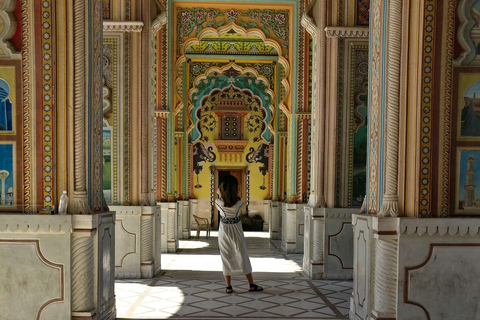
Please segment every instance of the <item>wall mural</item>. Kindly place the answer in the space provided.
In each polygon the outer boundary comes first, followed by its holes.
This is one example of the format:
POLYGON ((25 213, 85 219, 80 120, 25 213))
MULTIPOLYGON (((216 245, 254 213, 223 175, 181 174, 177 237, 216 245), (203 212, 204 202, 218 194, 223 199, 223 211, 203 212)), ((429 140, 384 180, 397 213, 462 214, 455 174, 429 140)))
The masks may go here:
POLYGON ((247 117, 247 130, 251 132, 258 132, 258 137, 254 138, 256 142, 262 140, 266 142, 270 142, 270 129, 268 125, 273 118, 272 113, 274 108, 272 104, 274 95, 269 89, 269 83, 262 77, 256 76, 256 70, 248 68, 243 69, 233 64, 221 70, 214 67, 209 69, 206 76, 200 77, 195 81, 195 87, 190 90, 190 100, 192 103, 191 114, 191 120, 195 125, 192 130, 192 141, 195 142, 200 139, 206 142, 205 137, 207 132, 212 132, 216 127, 215 117, 212 112, 216 106, 218 99, 232 99, 237 95, 243 99, 250 113, 247 117), (225 88, 221 90, 216 88, 225 88))
POLYGON ((350 102, 353 114, 350 131, 353 135, 352 140, 352 165, 351 172, 348 173, 353 182, 349 186, 349 196, 351 193, 350 205, 355 206, 362 206, 363 199, 366 194, 366 171, 368 128, 368 124, 367 120, 368 116, 368 45, 357 45, 352 48, 353 52, 352 57, 352 65, 354 68, 351 72, 352 75, 350 87, 353 92, 353 98, 350 102))
POLYGON ((369 16, 370 4, 370 0, 357 0, 356 23, 356 25, 361 26, 368 26, 369 24, 369 16))
POLYGON ((466 88, 461 96, 463 101, 463 107, 461 103, 459 106, 461 107, 460 118, 460 136, 463 137, 473 136, 474 137, 480 137, 480 80, 471 85, 466 88))
POLYGON ((266 189, 265 182, 265 177, 269 169, 269 144, 262 143, 257 147, 259 148, 255 149, 252 146, 249 150, 251 151, 246 155, 246 161, 249 163, 261 163, 262 165, 259 169, 263 177, 263 184, 259 187, 262 191, 266 189))
MULTIPOLYGON (((215 166, 248 166, 245 149, 254 149, 253 153, 263 144, 269 145, 273 133, 279 130, 289 131, 287 116, 292 114, 294 105, 299 103, 305 93, 301 86, 296 87, 297 79, 303 79, 303 65, 297 67, 297 63, 303 64, 304 52, 300 47, 304 46, 302 33, 297 25, 293 23, 294 15, 301 15, 304 2, 287 1, 273 6, 262 4, 221 4, 215 7, 197 8, 190 3, 172 2, 170 8, 174 14, 172 22, 176 29, 169 31, 174 43, 170 58, 174 80, 173 87, 170 91, 173 108, 175 130, 188 133, 191 167, 193 177, 191 186, 194 196, 201 200, 207 197, 206 189, 201 187, 207 177, 205 170, 212 165, 200 159, 200 154, 208 154, 209 149, 216 156, 215 166), (227 136, 224 123, 227 106, 216 110, 218 100, 229 99, 227 89, 237 96, 233 99, 241 98, 243 107, 239 114, 242 118, 241 128, 243 136, 237 144, 229 144, 229 150, 224 150, 219 132, 225 140, 227 136), (291 59, 295 59, 295 65, 292 70, 291 59), (213 61, 218 54, 221 61, 213 61), (276 114, 277 110, 282 113, 279 118, 276 114), (276 123, 278 117, 281 123, 276 123), (230 149, 236 152, 229 153, 230 149)), ((252 159, 251 171, 253 185, 258 186, 263 185, 265 191, 257 190, 256 196, 263 198, 269 197, 269 185, 262 181, 269 173, 268 162, 261 168, 263 163, 252 159)))
POLYGON ((277 38, 284 49, 284 55, 288 60, 289 38, 289 10, 279 10, 265 9, 261 10, 257 9, 253 10, 249 10, 245 13, 233 9, 223 11, 211 8, 178 8, 177 13, 177 35, 176 42, 177 46, 176 55, 178 59, 181 55, 181 48, 187 38, 195 31, 194 36, 197 37, 200 32, 205 28, 213 28, 217 29, 226 24, 233 22, 241 26, 247 30, 253 28, 262 30, 266 37, 277 38))
POLYGON ((0 131, 13 131, 13 122, 12 103, 9 98, 10 92, 10 87, 8 83, 5 79, 0 78, 0 131))
POLYGON ((480 148, 460 148, 457 152, 458 157, 457 188, 457 199, 456 214, 480 214, 480 148))
POLYGON ((0 206, 13 206, 15 201, 14 184, 15 173, 13 172, 14 166, 14 148, 13 144, 5 143, 1 143, 0 148, 0 206))
POLYGON ((206 147, 202 142, 196 142, 192 147, 192 155, 193 159, 192 163, 193 167, 193 170, 197 177, 196 179, 196 183, 194 187, 197 189, 202 188, 202 186, 199 182, 199 178, 198 176, 201 171, 203 171, 203 162, 214 162, 216 159, 216 155, 213 151, 213 146, 206 147))

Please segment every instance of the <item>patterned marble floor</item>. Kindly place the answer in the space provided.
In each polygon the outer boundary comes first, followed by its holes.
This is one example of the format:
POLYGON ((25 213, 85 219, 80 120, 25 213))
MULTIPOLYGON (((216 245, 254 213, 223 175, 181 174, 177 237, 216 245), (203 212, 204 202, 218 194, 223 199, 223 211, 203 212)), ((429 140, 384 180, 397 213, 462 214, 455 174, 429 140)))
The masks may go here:
POLYGON ((302 254, 285 254, 280 249, 280 241, 268 239, 268 233, 246 232, 247 245, 253 269, 255 283, 264 287, 263 292, 248 292, 248 284, 245 277, 232 277, 233 294, 226 294, 220 258, 218 253, 217 232, 212 232, 211 238, 206 239, 203 231, 199 239, 193 237, 188 240, 180 241, 180 250, 174 254, 162 254, 162 273, 153 279, 117 280, 115 284, 117 319, 181 319, 186 320, 197 319, 202 320, 213 319, 217 320, 228 319, 348 319, 349 301, 352 291, 352 281, 342 281, 311 280, 303 275, 302 268, 302 254))

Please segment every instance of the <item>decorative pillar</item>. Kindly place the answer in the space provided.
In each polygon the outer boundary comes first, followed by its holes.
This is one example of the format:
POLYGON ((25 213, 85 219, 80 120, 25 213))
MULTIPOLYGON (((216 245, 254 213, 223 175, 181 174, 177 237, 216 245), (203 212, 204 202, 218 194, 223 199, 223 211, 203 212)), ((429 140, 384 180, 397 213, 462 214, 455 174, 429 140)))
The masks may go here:
POLYGON ((396 305, 398 288, 397 287, 397 263, 398 241, 398 235, 396 231, 397 218, 383 218, 373 217, 374 251, 374 258, 373 295, 373 306, 372 315, 374 319, 395 319, 397 311, 396 305))
POLYGON ((282 207, 282 250, 287 253, 294 252, 296 245, 296 205, 294 204, 284 203, 282 207))
POLYGON ((95 279, 94 272, 95 268, 94 259, 94 240, 95 230, 90 226, 85 226, 81 225, 76 217, 73 222, 78 222, 74 226, 72 237, 72 288, 72 317, 83 317, 87 319, 93 318, 95 311, 94 295, 95 295, 94 287, 95 279))
POLYGON ((179 207, 178 209, 179 213, 178 217, 179 221, 178 235, 180 239, 188 239, 190 235, 190 227, 191 223, 190 222, 189 202, 190 201, 187 200, 183 201, 178 201, 179 207))
POLYGON ((263 203, 263 214, 264 212, 263 221, 264 221, 263 226, 263 230, 261 231, 269 231, 269 227, 271 212, 271 200, 264 200, 263 203))
POLYGON ((153 255, 153 228, 154 214, 150 211, 153 207, 149 207, 150 210, 146 211, 146 207, 142 207, 141 222, 141 244, 140 248, 141 258, 141 278, 151 278, 154 272, 153 255))
POLYGON ((312 127, 311 132, 313 133, 311 141, 311 175, 310 179, 311 187, 309 199, 309 205, 313 207, 325 207, 324 182, 324 174, 325 130, 326 83, 326 53, 327 49, 326 36, 324 31, 327 25, 327 4, 325 0, 312 0, 306 10, 301 22, 312 37, 313 57, 312 84, 312 127), (318 12, 311 12, 314 8, 318 8, 318 12), (318 5, 317 1, 321 2, 318 5), (317 20, 318 24, 314 22, 317 20))
POLYGON ((281 203, 276 201, 272 201, 271 204, 271 213, 269 223, 269 231, 270 239, 281 239, 281 203))
POLYGON ((398 201, 398 164, 399 142, 399 110, 400 80, 400 56, 401 50, 402 4, 401 0, 388 1, 388 17, 387 21, 388 25, 387 60, 386 114, 386 129, 385 152, 385 188, 383 198, 382 206, 378 214, 380 216, 399 216, 398 201))
POLYGON ((178 249, 178 242, 179 244, 177 233, 177 203, 173 202, 169 202, 168 204, 167 219, 167 252, 176 252, 178 249))
POLYGON ((304 251, 303 269, 306 275, 311 279, 321 279, 324 271, 324 226, 325 224, 324 209, 319 208, 305 207, 305 214, 304 218, 305 224, 304 251))
POLYGON ((86 149, 88 146, 86 139, 87 107, 88 106, 85 77, 86 78, 87 57, 86 52, 87 48, 86 43, 87 36, 86 31, 86 5, 85 0, 79 0, 74 2, 73 7, 73 63, 73 137, 73 185, 73 193, 70 198, 71 202, 69 209, 72 214, 92 214, 91 210, 88 204, 87 185, 87 176, 86 163, 87 165, 86 149))

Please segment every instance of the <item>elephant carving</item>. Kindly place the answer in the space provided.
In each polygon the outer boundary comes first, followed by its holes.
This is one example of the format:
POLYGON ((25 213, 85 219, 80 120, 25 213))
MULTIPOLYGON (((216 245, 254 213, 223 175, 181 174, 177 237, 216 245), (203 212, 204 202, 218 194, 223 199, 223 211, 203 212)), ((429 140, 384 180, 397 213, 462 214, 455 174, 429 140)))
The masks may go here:
POLYGON ((269 145, 267 144, 261 143, 257 149, 254 149, 252 146, 249 150, 251 151, 246 155, 246 161, 249 163, 261 163, 262 165, 259 169, 263 176, 263 184, 264 185, 260 186, 261 191, 266 189, 265 184, 265 176, 268 171, 269 151, 269 145))
POLYGON ((203 166, 202 162, 214 162, 216 159, 216 155, 213 151, 213 147, 211 146, 207 148, 203 143, 199 142, 193 145, 192 155, 193 157, 193 170, 197 176, 197 183, 194 188, 200 188, 202 187, 199 182, 198 178, 198 174, 203 170, 203 166))

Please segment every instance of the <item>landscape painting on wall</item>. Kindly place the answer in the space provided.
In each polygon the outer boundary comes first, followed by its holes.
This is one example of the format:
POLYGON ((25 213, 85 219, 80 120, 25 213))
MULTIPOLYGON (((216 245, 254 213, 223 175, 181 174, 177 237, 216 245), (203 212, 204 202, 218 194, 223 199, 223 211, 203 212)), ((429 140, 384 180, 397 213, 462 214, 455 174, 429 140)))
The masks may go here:
POLYGON ((14 175, 13 168, 14 161, 13 157, 14 153, 14 147, 12 143, 7 144, 0 144, 0 197, 0 207, 5 206, 13 206, 15 201, 14 175))
POLYGON ((457 148, 457 189, 456 214, 467 215, 480 215, 480 148, 457 148))

